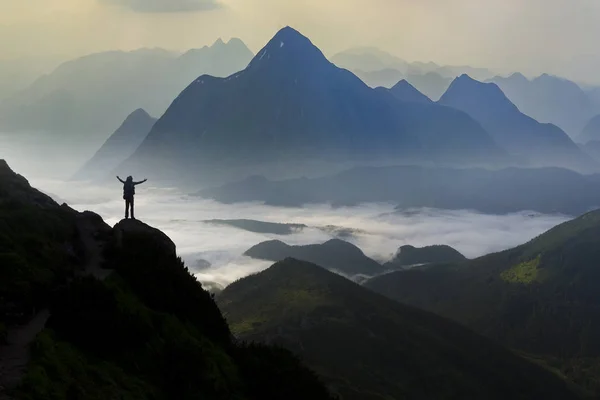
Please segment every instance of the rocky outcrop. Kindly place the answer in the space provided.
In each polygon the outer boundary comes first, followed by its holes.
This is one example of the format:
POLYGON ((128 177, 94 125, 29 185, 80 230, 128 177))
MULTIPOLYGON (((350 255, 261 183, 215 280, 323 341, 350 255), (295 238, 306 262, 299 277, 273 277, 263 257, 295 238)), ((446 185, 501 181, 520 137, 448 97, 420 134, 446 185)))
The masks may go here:
POLYGON ((147 243, 155 247, 163 249, 166 253, 176 256, 176 246, 172 240, 165 234, 161 231, 146 224, 138 220, 130 219, 124 219, 115 225, 113 229, 115 244, 117 248, 121 248, 131 240, 143 240, 147 243))

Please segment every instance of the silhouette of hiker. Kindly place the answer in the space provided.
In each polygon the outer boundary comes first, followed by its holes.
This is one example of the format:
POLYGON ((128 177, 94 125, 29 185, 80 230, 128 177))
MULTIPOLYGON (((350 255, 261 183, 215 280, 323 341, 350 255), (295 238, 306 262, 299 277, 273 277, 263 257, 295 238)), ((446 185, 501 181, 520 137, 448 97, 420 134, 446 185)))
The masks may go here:
POLYGON ((118 175, 117 178, 123 185, 123 198, 125 201, 125 219, 129 219, 129 209, 131 209, 131 218, 135 220, 134 213, 134 204, 135 186, 147 181, 147 179, 138 182, 134 182, 132 176, 128 176, 124 182, 118 175))

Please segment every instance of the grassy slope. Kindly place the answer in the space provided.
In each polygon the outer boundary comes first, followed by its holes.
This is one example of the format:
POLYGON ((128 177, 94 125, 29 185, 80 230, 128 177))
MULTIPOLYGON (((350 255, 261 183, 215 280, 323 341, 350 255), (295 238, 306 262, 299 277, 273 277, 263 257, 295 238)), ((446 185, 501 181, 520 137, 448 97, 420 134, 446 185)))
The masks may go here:
POLYGON ((246 339, 280 343, 298 353, 304 360, 324 377, 336 391, 348 399, 371 399, 406 398, 416 399, 485 398, 489 399, 526 398, 566 399, 574 397, 561 379, 463 327, 437 316, 398 304, 312 264, 288 259, 261 273, 241 280, 226 288, 218 297, 219 304, 235 333, 246 339))
POLYGON ((461 265, 442 265, 386 275, 367 282, 368 287, 389 297, 454 319, 513 348, 532 354, 543 359, 582 386, 600 394, 600 381, 596 372, 600 366, 600 343, 596 339, 600 333, 600 292, 597 284, 600 280, 600 246, 600 212, 596 211, 561 225, 519 247, 473 260, 461 265))

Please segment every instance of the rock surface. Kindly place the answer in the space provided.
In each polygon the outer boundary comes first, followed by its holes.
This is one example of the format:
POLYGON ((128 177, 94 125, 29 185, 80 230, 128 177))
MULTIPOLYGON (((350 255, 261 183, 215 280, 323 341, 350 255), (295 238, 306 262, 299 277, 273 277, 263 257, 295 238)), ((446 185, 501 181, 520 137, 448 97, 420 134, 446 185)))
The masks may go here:
POLYGON ((114 226, 114 232, 117 248, 121 247, 129 240, 142 236, 150 239, 154 246, 162 248, 170 254, 176 255, 176 245, 168 236, 159 230, 148 225, 138 220, 132 219, 123 219, 114 226))

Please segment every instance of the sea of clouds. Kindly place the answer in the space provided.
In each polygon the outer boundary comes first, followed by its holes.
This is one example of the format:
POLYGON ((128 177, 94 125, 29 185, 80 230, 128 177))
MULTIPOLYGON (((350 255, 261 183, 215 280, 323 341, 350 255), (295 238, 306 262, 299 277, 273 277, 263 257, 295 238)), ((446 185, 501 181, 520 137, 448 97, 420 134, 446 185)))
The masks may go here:
MULTIPOLYGON (((487 215, 469 211, 452 211, 433 209, 416 209, 401 213, 395 212, 393 204, 365 204, 357 207, 333 208, 328 205, 313 205, 302 208, 282 208, 253 203, 226 205, 192 196, 173 189, 154 188, 149 181, 145 186, 138 186, 136 198, 136 218, 164 231, 176 243, 178 252, 201 281, 209 281, 224 286, 240 278, 267 268, 272 263, 248 258, 242 254, 251 247, 263 241, 277 239, 293 245, 323 243, 336 235, 321 228, 330 225, 355 230, 354 234, 346 239, 359 247, 369 256, 379 261, 388 261, 402 244, 418 245, 449 244, 470 258, 512 247, 527 241, 569 218, 568 217, 523 212, 504 215, 487 215), (289 235, 280 235, 256 233, 232 227, 220 226, 204 222, 211 219, 252 219, 271 222, 306 224, 307 228, 289 235), (202 259, 212 264, 209 268, 202 267, 202 259)), ((32 179, 32 184, 79 210, 91 210, 101 215, 111 226, 123 218, 124 210, 120 183, 115 179, 114 187, 100 187, 79 183, 32 179)))
MULTIPOLYGON (((292 245, 322 243, 336 235, 320 228, 330 225, 354 230, 354 234, 346 239, 359 247, 369 256, 381 262, 389 260, 400 246, 407 244, 418 246, 445 244, 452 246, 470 258, 516 246, 571 218, 563 215, 547 215, 525 212, 502 215, 488 215, 466 210, 454 211, 431 209, 416 209, 400 212, 394 211, 394 204, 366 204, 355 207, 334 208, 325 204, 294 208, 273 207, 255 203, 225 205, 196 197, 176 189, 157 188, 152 185, 152 176, 149 181, 136 189, 136 218, 163 231, 176 243, 178 252, 199 280, 224 286, 240 278, 267 268, 273 263, 248 258, 242 255, 247 249, 265 240, 278 239, 292 245), (283 236, 250 232, 236 228, 205 223, 211 219, 249 219, 272 222, 305 224, 309 227, 293 234, 283 236), (201 260, 208 261, 212 266, 206 267, 201 260)), ((102 216, 108 224, 113 225, 123 218, 122 186, 115 178, 114 185, 98 186, 83 182, 70 182, 65 179, 90 155, 84 154, 51 158, 38 149, 36 155, 25 154, 23 148, 3 146, 0 138, 0 158, 6 158, 13 169, 27 177, 32 185, 52 196, 60 203, 65 202, 77 210, 90 210, 102 216), (59 159, 58 167, 52 163, 59 159)))

